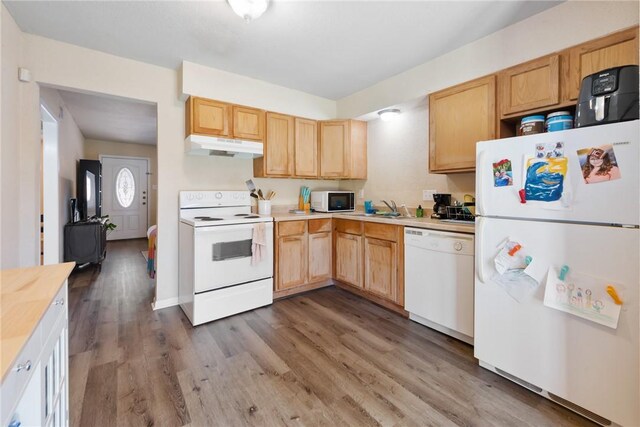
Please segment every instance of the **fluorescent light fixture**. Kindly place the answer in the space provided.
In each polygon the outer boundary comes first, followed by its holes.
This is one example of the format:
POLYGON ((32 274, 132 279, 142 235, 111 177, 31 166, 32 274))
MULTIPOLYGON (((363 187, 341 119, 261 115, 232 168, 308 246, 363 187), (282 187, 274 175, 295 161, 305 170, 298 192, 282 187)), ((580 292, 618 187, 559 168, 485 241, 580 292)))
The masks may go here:
POLYGON ((401 111, 398 109, 388 108, 390 109, 384 109, 378 112, 378 114, 383 121, 391 121, 398 117, 400 115, 401 111))
POLYGON ((247 22, 258 18, 268 9, 269 0, 226 0, 236 14, 241 17, 247 22))

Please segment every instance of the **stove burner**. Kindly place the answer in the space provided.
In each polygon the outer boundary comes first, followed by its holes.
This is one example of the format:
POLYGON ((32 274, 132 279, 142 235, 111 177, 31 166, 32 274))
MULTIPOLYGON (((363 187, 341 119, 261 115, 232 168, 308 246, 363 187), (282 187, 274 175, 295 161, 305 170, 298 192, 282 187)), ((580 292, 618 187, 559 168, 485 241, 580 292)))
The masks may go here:
POLYGON ((241 214, 235 214, 236 217, 249 217, 249 214, 243 213, 239 213, 241 214))
POLYGON ((222 218, 218 218, 203 216, 197 216, 199 217, 194 217, 195 220, 206 221, 219 221, 224 219, 222 218))
POLYGON ((255 215, 250 215, 245 217, 247 219, 261 218, 259 217, 261 216, 255 215))

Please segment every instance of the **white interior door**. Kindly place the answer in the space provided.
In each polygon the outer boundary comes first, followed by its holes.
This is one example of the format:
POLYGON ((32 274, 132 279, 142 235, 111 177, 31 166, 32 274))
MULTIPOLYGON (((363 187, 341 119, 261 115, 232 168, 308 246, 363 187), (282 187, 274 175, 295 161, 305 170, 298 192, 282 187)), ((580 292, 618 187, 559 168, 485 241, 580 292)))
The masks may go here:
POLYGON ((146 237, 148 225, 148 159, 106 156, 102 156, 103 194, 103 215, 109 215, 110 221, 117 226, 108 236, 108 240, 140 238, 146 237))

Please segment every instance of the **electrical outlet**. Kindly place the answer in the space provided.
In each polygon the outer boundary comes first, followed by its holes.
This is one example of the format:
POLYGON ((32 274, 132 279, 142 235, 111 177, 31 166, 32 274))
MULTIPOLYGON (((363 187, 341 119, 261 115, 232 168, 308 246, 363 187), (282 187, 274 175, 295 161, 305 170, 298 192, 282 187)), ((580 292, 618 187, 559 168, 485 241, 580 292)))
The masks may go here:
POLYGON ((358 198, 360 199, 364 199, 365 196, 364 189, 360 189, 358 193, 358 198))
POLYGON ((433 201, 433 195, 438 191, 434 189, 431 190, 423 190, 423 201, 433 201))

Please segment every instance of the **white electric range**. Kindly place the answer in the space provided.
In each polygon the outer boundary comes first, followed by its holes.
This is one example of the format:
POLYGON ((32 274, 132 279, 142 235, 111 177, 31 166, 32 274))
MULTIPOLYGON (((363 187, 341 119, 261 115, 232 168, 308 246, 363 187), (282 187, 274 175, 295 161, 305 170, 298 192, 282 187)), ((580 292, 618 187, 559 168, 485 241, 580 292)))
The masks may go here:
POLYGON ((273 300, 273 217, 251 214, 251 199, 248 191, 181 191, 179 206, 180 215, 179 238, 179 304, 194 326, 270 304, 273 300), (254 227, 260 223, 264 223, 266 242, 266 248, 261 259, 252 261, 252 239, 254 227))

